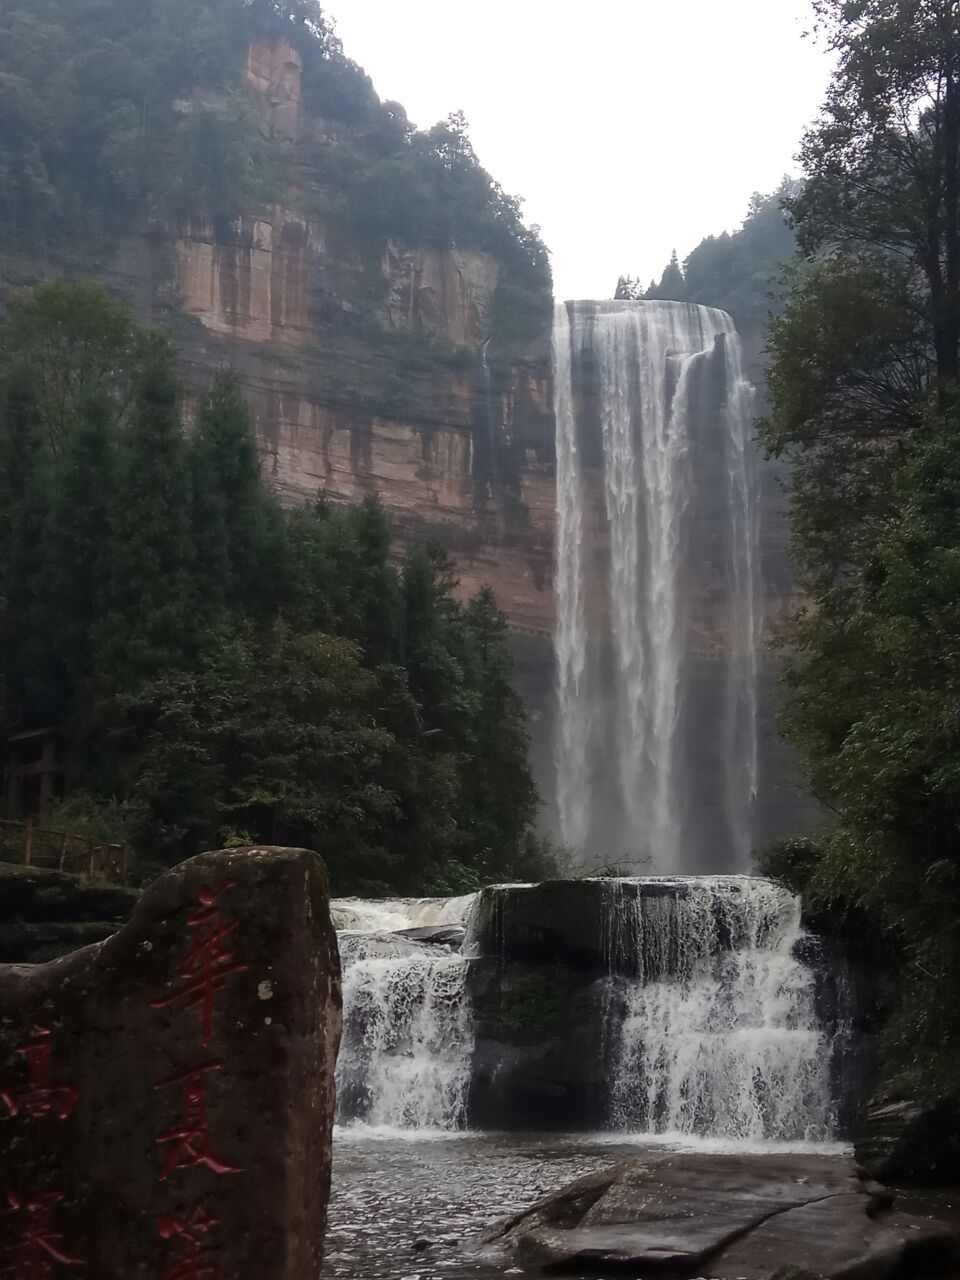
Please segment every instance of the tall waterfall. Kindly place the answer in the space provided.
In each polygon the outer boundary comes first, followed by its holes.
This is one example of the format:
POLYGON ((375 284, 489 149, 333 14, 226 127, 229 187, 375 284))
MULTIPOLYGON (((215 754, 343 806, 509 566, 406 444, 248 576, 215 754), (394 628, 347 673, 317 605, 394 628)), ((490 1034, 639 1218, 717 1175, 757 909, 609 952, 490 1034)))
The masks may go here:
POLYGON ((655 872, 744 869, 749 861, 757 772, 756 693, 759 612, 757 571, 759 504, 750 437, 752 389, 742 375, 739 340, 730 317, 718 310, 678 303, 565 303, 556 309, 553 336, 557 464, 556 652, 558 673, 557 796, 562 839, 591 864, 620 861, 655 872))
POLYGON ((610 1018, 614 1041, 609 1050, 612 1069, 611 1128, 621 1131, 709 1137, 737 1141, 779 1140, 819 1142, 832 1138, 836 1120, 831 1077, 832 1041, 817 1016, 815 974, 794 955, 801 934, 799 901, 773 881, 743 877, 707 877, 682 881, 680 895, 618 897, 610 909, 614 949, 628 958, 633 977, 611 981, 613 999, 621 1002, 610 1018))

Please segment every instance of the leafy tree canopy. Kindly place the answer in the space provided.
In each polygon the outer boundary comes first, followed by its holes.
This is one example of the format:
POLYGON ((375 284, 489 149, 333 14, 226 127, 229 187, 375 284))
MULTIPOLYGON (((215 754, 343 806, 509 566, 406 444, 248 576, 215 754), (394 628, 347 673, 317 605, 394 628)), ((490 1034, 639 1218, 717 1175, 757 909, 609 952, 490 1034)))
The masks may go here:
POLYGON ((324 502, 283 512, 262 481, 246 406, 230 375, 215 378, 188 429, 170 341, 139 329, 130 316, 94 285, 54 282, 16 299, 0 345, 0 733, 54 726, 64 739, 73 809, 86 806, 87 824, 132 840, 144 870, 232 840, 304 844, 325 854, 338 890, 362 892, 451 892, 544 870, 545 852, 535 833, 538 802, 529 768, 525 710, 513 684, 504 622, 489 591, 461 605, 451 566, 437 548, 419 548, 399 568, 391 559, 389 529, 376 500, 342 510, 324 502))
POLYGON ((888 1036, 886 1074, 903 1087, 959 1099, 957 983, 960 976, 960 812, 957 767, 960 527, 957 383, 960 304, 960 93, 960 5, 952 1, 819 0, 816 14, 838 61, 823 114, 804 140, 805 185, 787 201, 803 255, 792 267, 786 310, 771 328, 771 414, 760 430, 769 450, 792 461, 793 539, 809 606, 788 629, 785 725, 804 758, 814 790, 836 821, 804 854, 802 877, 815 901, 854 904, 896 945, 902 966, 888 1036))

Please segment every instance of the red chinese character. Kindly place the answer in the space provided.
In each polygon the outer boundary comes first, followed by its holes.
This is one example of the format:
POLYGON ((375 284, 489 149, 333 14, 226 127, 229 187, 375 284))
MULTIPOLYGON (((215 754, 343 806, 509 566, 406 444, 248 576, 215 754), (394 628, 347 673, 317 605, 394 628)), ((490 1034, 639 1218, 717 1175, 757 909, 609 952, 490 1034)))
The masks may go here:
POLYGON ((205 1165, 217 1174, 240 1173, 242 1169, 225 1164, 213 1155, 207 1125, 207 1112, 205 1094, 205 1072, 222 1070, 222 1061, 214 1061, 161 1081, 154 1087, 159 1089, 178 1084, 183 1087, 183 1113, 180 1125, 157 1138, 157 1145, 170 1144, 159 1180, 164 1182, 175 1169, 205 1165))
POLYGON ((203 1201, 198 1201, 187 1214, 179 1218, 174 1215, 163 1216, 159 1224, 159 1233, 163 1239, 179 1239, 184 1249, 183 1253, 172 1261, 163 1272, 162 1280, 221 1280, 222 1272, 220 1265, 205 1252, 206 1243, 205 1238, 219 1222, 210 1212, 203 1201))
POLYGON ((187 1008, 199 1007, 201 1011, 203 1045, 210 1045, 212 1038, 212 1022, 215 996, 224 989, 231 974, 244 971, 249 967, 237 962, 229 937, 238 922, 225 923, 216 902, 220 896, 236 884, 230 880, 219 891, 203 888, 199 895, 200 906, 187 917, 187 926, 193 933, 189 954, 179 969, 183 984, 167 996, 151 1002, 151 1008, 165 1008, 182 999, 187 1008))
POLYGON ((34 1118, 43 1118, 55 1110, 59 1119, 66 1119, 71 1113, 80 1095, 80 1090, 72 1085, 53 1086, 51 1082, 51 1057, 53 1045, 53 1033, 48 1027, 35 1026, 33 1034, 34 1038, 16 1051, 27 1058, 28 1066, 27 1090, 18 1097, 6 1092, 0 1092, 0 1096, 12 1117, 16 1117, 22 1109, 34 1118))
POLYGON ((7 1251, 8 1260, 0 1274, 17 1280, 48 1280, 53 1273, 54 1264, 77 1267, 86 1265, 82 1260, 68 1256, 58 1246, 63 1236, 53 1229, 52 1219, 54 1208, 64 1198, 61 1193, 52 1192, 31 1198, 22 1198, 11 1192, 6 1197, 13 1212, 25 1215, 26 1221, 18 1243, 7 1251))

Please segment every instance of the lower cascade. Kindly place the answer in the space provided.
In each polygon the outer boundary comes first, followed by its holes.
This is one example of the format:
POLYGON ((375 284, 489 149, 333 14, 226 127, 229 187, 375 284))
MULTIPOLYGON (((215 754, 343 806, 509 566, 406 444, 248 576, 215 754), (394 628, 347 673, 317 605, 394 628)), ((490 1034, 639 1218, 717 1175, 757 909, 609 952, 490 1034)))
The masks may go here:
POLYGON ((619 981, 619 1006, 613 1019, 611 1128, 633 1132, 706 1136, 734 1140, 828 1141, 834 1134, 835 1118, 830 1075, 832 1044, 817 1015, 815 973, 794 955, 802 934, 798 900, 773 882, 745 877, 678 880, 687 891, 681 896, 619 898, 619 940, 640 968, 636 978, 619 981))
POLYGON ((406 933, 437 926, 459 923, 473 898, 443 900, 430 899, 378 902, 342 901, 334 904, 334 922, 338 925, 343 975, 344 1033, 338 1065, 338 1122, 345 1125, 356 1121, 380 1130, 454 1130, 465 1126, 473 1041, 465 959, 456 951, 425 943, 406 933))
POLYGON ((822 1008, 821 987, 796 897, 774 882, 747 876, 563 880, 539 885, 493 886, 465 899, 334 903, 343 963, 344 1034, 338 1069, 339 1123, 384 1131, 456 1130, 470 1127, 588 1129, 739 1144, 826 1142, 836 1137, 838 1108, 834 1081, 844 1022, 838 1011, 822 1008))

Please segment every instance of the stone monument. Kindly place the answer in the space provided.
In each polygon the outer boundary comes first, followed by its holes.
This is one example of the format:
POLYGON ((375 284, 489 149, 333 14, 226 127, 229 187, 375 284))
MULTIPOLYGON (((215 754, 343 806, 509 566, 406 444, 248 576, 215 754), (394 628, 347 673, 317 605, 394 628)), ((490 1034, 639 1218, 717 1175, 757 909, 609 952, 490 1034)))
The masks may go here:
POLYGON ((129 923, 105 941, 40 966, 0 966, 0 1275, 17 1280, 234 1280, 314 1280, 320 1269, 330 1175, 335 1060, 340 1036, 340 974, 324 868, 317 856, 305 850, 255 847, 202 854, 164 875, 142 894, 129 923))

